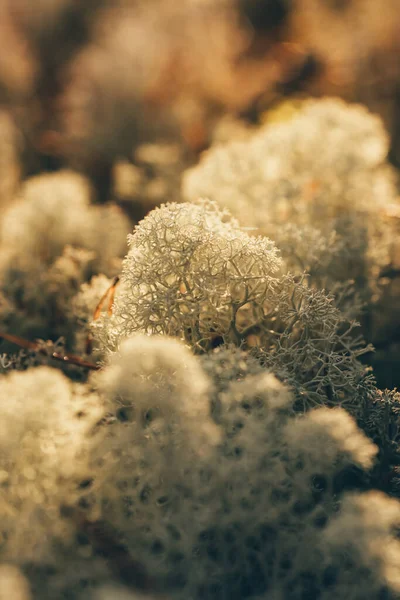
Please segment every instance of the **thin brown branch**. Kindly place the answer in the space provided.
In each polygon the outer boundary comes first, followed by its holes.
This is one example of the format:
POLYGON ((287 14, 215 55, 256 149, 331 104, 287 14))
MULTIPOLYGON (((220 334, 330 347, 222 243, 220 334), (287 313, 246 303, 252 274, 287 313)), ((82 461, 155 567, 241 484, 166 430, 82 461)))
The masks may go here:
MULTIPOLYGON (((108 297, 108 303, 107 312, 108 316, 112 316, 112 306, 114 302, 116 288, 120 280, 119 276, 115 276, 110 287, 109 286, 102 296, 95 309, 93 316, 93 321, 97 320, 100 316, 103 307, 108 297)), ((93 337, 90 331, 87 336, 85 350, 87 355, 91 355, 92 350, 93 337)))
POLYGON ((8 341, 22 348, 48 357, 61 362, 89 369, 90 370, 99 370, 100 367, 75 355, 67 353, 62 353, 54 351, 49 353, 37 342, 33 342, 17 335, 0 332, 0 338, 8 341))

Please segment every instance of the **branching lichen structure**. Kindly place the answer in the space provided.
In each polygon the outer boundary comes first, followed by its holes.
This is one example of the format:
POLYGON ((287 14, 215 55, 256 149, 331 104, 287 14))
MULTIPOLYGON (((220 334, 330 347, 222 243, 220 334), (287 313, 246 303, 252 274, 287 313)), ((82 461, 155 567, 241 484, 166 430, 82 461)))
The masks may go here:
POLYGON ((336 404, 350 403, 357 411, 360 406, 360 395, 367 389, 369 380, 365 369, 356 359, 366 350, 359 338, 351 336, 356 323, 347 321, 335 305, 332 297, 309 285, 306 278, 286 272, 275 244, 267 238, 248 235, 226 211, 221 211, 214 203, 169 204, 154 210, 138 225, 129 239, 130 248, 123 264, 120 286, 116 295, 112 315, 105 315, 93 324, 97 344, 105 353, 115 350, 121 340, 135 332, 173 336, 185 341, 196 353, 206 352, 221 344, 230 344, 249 349, 256 353, 266 368, 270 368, 296 389, 299 403, 310 406, 321 403, 336 404))
POLYGON ((387 161, 389 141, 381 120, 359 105, 348 105, 336 98, 305 102, 289 119, 264 125, 249 139, 217 145, 205 153, 199 164, 185 174, 182 187, 185 198, 195 200, 199 197, 208 197, 229 210, 257 234, 266 234, 278 244, 288 265, 297 272, 309 271, 316 286, 336 291, 338 284, 351 280, 358 294, 374 313, 375 324, 371 324, 373 337, 382 325, 382 305, 388 322, 399 317, 396 305, 390 298, 390 289, 397 285, 396 276, 399 265, 398 241, 400 208, 396 173, 387 161))

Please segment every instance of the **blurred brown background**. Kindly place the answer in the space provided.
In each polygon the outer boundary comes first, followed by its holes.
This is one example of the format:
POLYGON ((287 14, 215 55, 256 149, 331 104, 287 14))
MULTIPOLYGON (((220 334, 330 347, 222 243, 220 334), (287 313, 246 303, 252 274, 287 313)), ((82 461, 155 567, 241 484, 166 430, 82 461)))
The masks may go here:
POLYGON ((382 116, 392 136, 391 159, 400 164, 400 65, 399 61, 400 29, 400 0, 272 0, 63 0, 0 0, 0 124, 3 149, 1 161, 10 190, 16 182, 16 170, 24 176, 68 166, 84 172, 93 180, 99 201, 108 200, 113 189, 113 169, 117 161, 142 162, 135 152, 141 144, 156 141, 178 144, 180 165, 187 165, 208 145, 221 116, 228 114, 253 123, 282 97, 296 95, 332 95, 364 103, 382 116))

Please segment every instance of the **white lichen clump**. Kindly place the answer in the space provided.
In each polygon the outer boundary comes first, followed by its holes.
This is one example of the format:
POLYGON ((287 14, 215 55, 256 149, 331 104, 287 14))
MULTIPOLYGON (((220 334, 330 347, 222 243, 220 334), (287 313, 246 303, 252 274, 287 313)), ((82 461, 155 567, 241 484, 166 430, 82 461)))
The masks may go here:
POLYGON ((381 292, 379 279, 388 267, 399 264, 398 242, 400 206, 394 170, 387 161, 389 139, 379 118, 357 105, 347 105, 340 100, 327 99, 306 102, 290 120, 265 125, 249 139, 217 145, 205 153, 199 164, 186 172, 183 182, 183 195, 189 200, 206 197, 229 209, 235 217, 240 215, 242 224, 255 229, 256 233, 266 234, 278 244, 291 268, 315 270, 321 261, 325 284, 332 288, 336 281, 356 280, 366 300, 376 300, 381 292), (325 249, 321 247, 321 238, 329 244, 328 262, 325 249))
POLYGON ((80 285, 96 274, 117 275, 126 244, 126 236, 130 228, 129 221, 116 206, 96 206, 90 204, 90 187, 85 178, 71 172, 62 172, 57 174, 37 176, 27 181, 22 189, 20 197, 7 210, 0 221, 0 320, 2 330, 28 337, 56 338, 61 335, 71 338, 70 301, 79 289, 80 285))
POLYGON ((209 354, 207 364, 178 341, 164 336, 136 335, 124 341, 105 367, 86 384, 71 384, 61 373, 45 367, 1 377, 0 394, 9 400, 0 405, 0 514, 1 518, 0 561, 31 573, 33 564, 39 571, 30 580, 33 597, 80 597, 81 593, 107 598, 106 586, 116 585, 115 594, 124 594, 122 586, 139 566, 146 576, 150 593, 163 593, 172 600, 215 598, 289 598, 295 600, 320 596, 326 600, 344 597, 359 600, 395 597, 400 591, 400 545, 391 532, 400 521, 400 504, 378 492, 345 494, 346 473, 355 469, 363 474, 372 467, 378 450, 343 409, 320 408, 298 417, 293 412, 293 395, 272 373, 246 366, 244 353, 233 348, 209 354), (225 360, 239 376, 220 384, 220 366, 225 360), (124 571, 120 561, 128 561, 130 571, 124 571))
MULTIPOLYGON (((189 204, 168 204, 154 210, 142 220, 128 240, 130 248, 124 261, 120 288, 116 297, 112 317, 105 324, 108 337, 106 345, 109 350, 119 341, 136 331, 175 336, 192 342, 193 346, 199 348, 210 346, 213 338, 223 335, 229 337, 242 335, 237 330, 243 312, 268 294, 273 297, 277 281, 275 276, 281 267, 281 260, 275 244, 266 238, 250 238, 226 212, 220 211, 215 204, 205 204, 197 206, 189 204)), ((248 315, 248 325, 257 317, 248 315)))
POLYGON ((129 221, 116 206, 96 206, 90 204, 91 194, 89 183, 81 175, 66 171, 50 175, 41 175, 28 180, 22 188, 21 197, 10 208, 1 220, 1 243, 4 247, 2 253, 2 266, 13 264, 14 268, 22 268, 27 262, 31 265, 40 262, 47 266, 60 256, 66 246, 84 249, 93 252, 93 269, 106 274, 113 270, 112 262, 123 253, 129 221))
POLYGON ((55 541, 66 544, 73 534, 73 529, 59 514, 63 504, 73 503, 77 499, 79 482, 89 476, 85 464, 85 447, 90 430, 103 415, 97 397, 92 395, 84 386, 73 384, 58 371, 47 367, 41 367, 21 373, 15 372, 1 378, 0 383, 0 483, 1 490, 0 509, 0 546, 5 548, 5 560, 11 561, 39 563, 53 560, 52 552, 55 541))
POLYGON ((338 403, 348 402, 357 410, 365 372, 356 359, 364 350, 363 345, 352 341, 350 333, 355 323, 347 323, 330 296, 309 286, 305 280, 283 271, 282 262, 275 244, 267 238, 249 236, 226 211, 222 211, 213 203, 204 202, 199 204, 168 204, 154 210, 143 219, 129 238, 130 249, 124 261, 120 284, 115 297, 111 315, 104 315, 92 324, 97 346, 106 355, 117 350, 120 342, 134 333, 157 334, 172 336, 184 341, 196 353, 203 353, 222 344, 231 344, 260 352, 263 364, 295 388, 301 403, 315 405, 321 402, 338 403))

